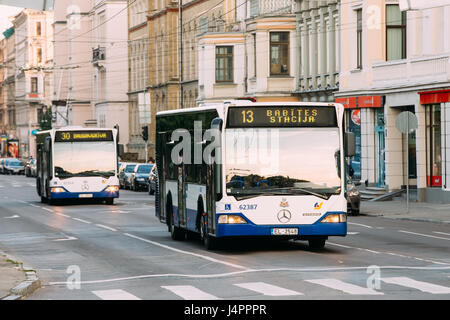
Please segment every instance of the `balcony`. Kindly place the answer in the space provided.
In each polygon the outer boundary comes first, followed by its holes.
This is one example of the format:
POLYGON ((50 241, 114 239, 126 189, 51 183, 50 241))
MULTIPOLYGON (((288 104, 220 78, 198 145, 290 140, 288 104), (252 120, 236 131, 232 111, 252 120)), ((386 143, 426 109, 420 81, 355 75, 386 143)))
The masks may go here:
POLYGON ((450 81, 450 64, 449 55, 439 55, 437 56, 431 56, 394 61, 390 61, 372 64, 372 83, 373 87, 410 86, 425 84, 430 84, 450 81))
POLYGON ((106 58, 106 48, 104 47, 96 47, 98 48, 93 48, 92 63, 96 66, 98 66, 100 61, 104 61, 106 58))
POLYGON ((291 0, 250 0, 250 11, 249 13, 250 17, 262 16, 282 14, 290 13, 294 13, 295 9, 295 1, 291 0))

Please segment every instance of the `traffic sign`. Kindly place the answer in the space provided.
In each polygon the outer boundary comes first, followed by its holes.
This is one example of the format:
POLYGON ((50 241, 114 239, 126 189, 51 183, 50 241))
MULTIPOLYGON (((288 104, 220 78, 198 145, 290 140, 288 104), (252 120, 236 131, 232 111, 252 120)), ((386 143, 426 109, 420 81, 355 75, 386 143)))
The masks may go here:
POLYGON ((408 111, 404 111, 399 114, 396 120, 396 126, 399 131, 404 134, 409 133, 414 130, 418 128, 418 126, 417 117, 412 112, 408 111))

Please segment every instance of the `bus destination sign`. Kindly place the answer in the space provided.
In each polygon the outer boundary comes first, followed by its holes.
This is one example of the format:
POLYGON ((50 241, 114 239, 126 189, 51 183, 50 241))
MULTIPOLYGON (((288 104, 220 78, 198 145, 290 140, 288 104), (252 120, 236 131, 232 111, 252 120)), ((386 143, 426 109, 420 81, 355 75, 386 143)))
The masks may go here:
POLYGON ((113 141, 112 131, 98 131, 100 130, 90 131, 85 130, 81 131, 55 131, 55 142, 79 142, 100 141, 113 141))
POLYGON ((333 106, 274 106, 267 107, 263 106, 250 106, 248 107, 230 107, 228 112, 227 127, 231 128, 236 127, 337 127, 337 120, 336 111, 333 106))

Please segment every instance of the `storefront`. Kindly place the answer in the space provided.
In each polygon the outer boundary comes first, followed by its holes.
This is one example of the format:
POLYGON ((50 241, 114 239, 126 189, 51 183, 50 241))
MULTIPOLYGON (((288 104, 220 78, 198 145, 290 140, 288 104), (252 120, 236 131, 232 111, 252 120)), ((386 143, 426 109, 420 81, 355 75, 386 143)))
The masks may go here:
POLYGON ((425 127, 426 149, 426 189, 424 193, 424 201, 431 202, 450 203, 450 104, 450 89, 445 89, 441 90, 437 90, 417 92, 420 96, 420 104, 424 106, 425 112, 425 127))
POLYGON ((354 179, 359 180, 370 185, 374 185, 383 187, 385 184, 385 139, 384 135, 385 131, 384 118, 384 96, 355 96, 353 97, 342 97, 336 98, 336 102, 344 105, 345 111, 345 117, 346 131, 353 132, 356 138, 356 155, 350 159, 350 163, 354 171, 354 179))

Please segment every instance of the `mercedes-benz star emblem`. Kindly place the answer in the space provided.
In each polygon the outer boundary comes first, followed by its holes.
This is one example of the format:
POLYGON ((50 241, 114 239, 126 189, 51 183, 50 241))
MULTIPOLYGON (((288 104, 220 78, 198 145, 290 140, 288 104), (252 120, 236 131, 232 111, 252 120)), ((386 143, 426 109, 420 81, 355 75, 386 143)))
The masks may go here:
POLYGON ((82 191, 88 191, 89 189, 89 185, 87 184, 83 184, 81 187, 82 191))
POLYGON ((282 223, 286 223, 290 221, 291 219, 291 215, 290 211, 284 209, 280 211, 279 212, 277 216, 278 220, 282 223))

